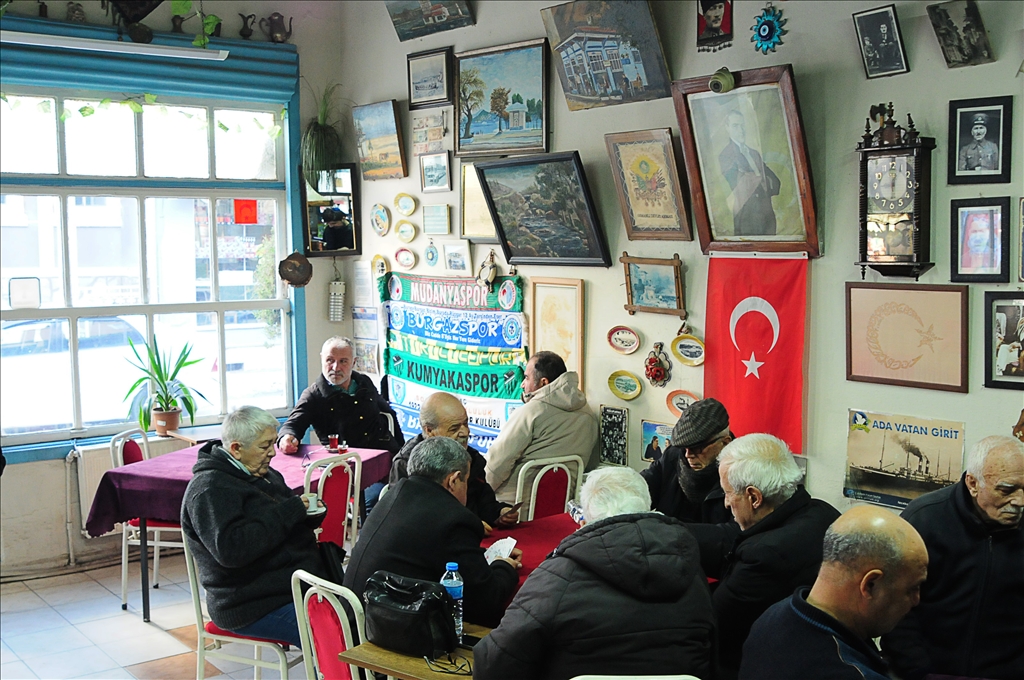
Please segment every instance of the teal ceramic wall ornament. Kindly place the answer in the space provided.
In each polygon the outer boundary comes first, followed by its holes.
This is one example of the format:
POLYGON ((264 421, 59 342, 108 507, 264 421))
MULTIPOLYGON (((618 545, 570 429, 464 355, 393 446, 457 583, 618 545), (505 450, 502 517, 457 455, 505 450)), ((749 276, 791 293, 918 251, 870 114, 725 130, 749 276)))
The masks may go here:
POLYGON ((788 21, 782 18, 782 11, 773 7, 769 2, 760 15, 755 18, 755 23, 751 28, 753 32, 750 41, 755 43, 755 49, 765 55, 770 51, 775 52, 777 47, 783 43, 780 37, 788 32, 783 28, 788 21))

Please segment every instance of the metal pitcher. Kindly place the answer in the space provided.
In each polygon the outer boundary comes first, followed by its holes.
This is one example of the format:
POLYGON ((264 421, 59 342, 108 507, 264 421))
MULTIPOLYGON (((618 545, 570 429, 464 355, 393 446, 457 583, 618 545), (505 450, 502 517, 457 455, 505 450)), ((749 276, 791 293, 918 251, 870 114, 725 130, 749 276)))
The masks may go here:
POLYGON ((278 12, 274 12, 268 17, 260 19, 259 24, 260 28, 270 39, 273 43, 284 43, 289 39, 292 33, 292 23, 293 17, 288 19, 288 26, 287 30, 285 29, 284 16, 278 12))

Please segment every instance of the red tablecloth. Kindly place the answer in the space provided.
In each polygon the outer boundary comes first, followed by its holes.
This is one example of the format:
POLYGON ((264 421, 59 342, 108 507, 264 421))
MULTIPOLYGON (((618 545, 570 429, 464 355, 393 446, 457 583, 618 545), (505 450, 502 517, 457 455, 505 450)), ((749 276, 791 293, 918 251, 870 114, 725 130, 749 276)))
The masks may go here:
MULTIPOLYGON (((174 522, 179 522, 181 504, 202 444, 105 472, 97 489, 86 526, 91 536, 99 536, 111 531, 116 523, 139 517, 174 522)), ((333 456, 321 446, 302 446, 298 454, 278 454, 271 460, 271 466, 282 474, 286 483, 300 494, 304 483, 303 453, 309 450, 311 461, 333 456)), ((390 471, 391 455, 387 450, 353 449, 349 452, 358 453, 362 460, 361 487, 365 488, 383 478, 390 471)))
POLYGON ((568 513, 562 513, 527 522, 523 522, 511 529, 495 529, 490 536, 483 540, 482 545, 485 549, 499 539, 510 536, 517 540, 516 548, 523 551, 521 562, 523 566, 519 574, 520 587, 529 575, 559 544, 562 540, 574 532, 579 526, 568 513))

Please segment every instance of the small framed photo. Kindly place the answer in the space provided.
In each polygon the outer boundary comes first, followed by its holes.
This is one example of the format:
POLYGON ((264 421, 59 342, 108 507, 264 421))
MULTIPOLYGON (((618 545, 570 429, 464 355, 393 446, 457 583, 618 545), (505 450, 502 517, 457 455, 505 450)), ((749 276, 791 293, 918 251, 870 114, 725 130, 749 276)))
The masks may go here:
POLYGON ((986 291, 984 308, 985 318, 985 370, 984 387, 1005 389, 1024 390, 1024 291, 986 291))
POLYGON ((988 40, 987 33, 975 0, 954 0, 950 2, 926 6, 927 12, 948 69, 993 62, 995 58, 988 40))
POLYGON ((470 245, 468 242, 457 242, 455 243, 445 243, 443 246, 445 265, 446 270, 455 273, 467 275, 472 275, 472 267, 470 245))
POLYGON ((600 424, 601 456, 601 462, 604 463, 623 466, 628 465, 628 409, 624 408, 601 405, 600 410, 601 419, 600 424))
POLYGON ((1010 182, 1010 162, 1013 96, 996 97, 951 101, 949 105, 948 151, 947 180, 948 184, 994 184, 1010 182))
POLYGON ((909 72, 909 64, 904 47, 895 5, 893 4, 852 14, 865 72, 868 79, 891 76, 909 72))
POLYGON ((420 155, 421 187, 423 193, 451 191, 451 179, 449 161, 449 153, 446 151, 438 153, 420 155))
POLYGON ((453 105, 453 77, 454 57, 453 48, 450 46, 442 48, 407 55, 407 66, 409 105, 410 110, 453 105))
POLYGON ((438 205, 423 205, 423 233, 429 235, 446 235, 450 233, 450 207, 446 204, 438 205))
POLYGON ((659 461, 670 444, 673 424, 663 423, 646 420, 641 420, 641 442, 642 460, 647 463, 659 461))
POLYGON ((476 243, 498 244, 499 240, 473 162, 461 161, 461 216, 459 222, 460 238, 476 243))
POLYGON ((1010 211, 1010 197, 1003 197, 955 200, 951 201, 950 216, 951 244, 951 282, 1010 283, 1010 232, 1007 221, 1010 211))
POLYGON ((627 304, 623 307, 632 315, 639 311, 677 316, 685 320, 687 314, 685 310, 681 269, 682 264, 678 254, 674 254, 672 259, 630 257, 625 251, 619 261, 624 264, 627 295, 627 304))
POLYGON ((531 352, 552 351, 561 356, 568 370, 577 372, 581 391, 583 389, 584 363, 583 345, 584 339, 584 282, 580 279, 552 278, 531 276, 529 280, 531 305, 529 345, 531 352))

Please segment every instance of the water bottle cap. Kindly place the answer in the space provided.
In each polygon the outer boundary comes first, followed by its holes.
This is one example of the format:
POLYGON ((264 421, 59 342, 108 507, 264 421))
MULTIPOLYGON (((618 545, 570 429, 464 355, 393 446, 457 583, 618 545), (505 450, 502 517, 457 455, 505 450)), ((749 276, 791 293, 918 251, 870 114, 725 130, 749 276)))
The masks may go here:
POLYGON ((458 563, 454 562, 450 562, 446 563, 446 570, 449 571, 457 571, 458 569, 458 563))

